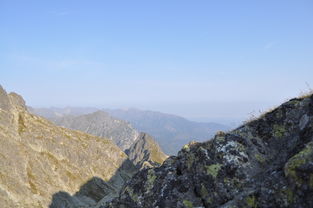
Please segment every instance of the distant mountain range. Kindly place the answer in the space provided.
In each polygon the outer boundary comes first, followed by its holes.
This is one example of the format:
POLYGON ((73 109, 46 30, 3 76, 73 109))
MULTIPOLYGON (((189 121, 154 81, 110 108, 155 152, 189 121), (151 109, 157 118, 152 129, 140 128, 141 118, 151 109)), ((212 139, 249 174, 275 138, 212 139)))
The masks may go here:
POLYGON ((175 155, 181 149, 183 145, 192 141, 205 141, 211 139, 217 131, 223 131, 228 130, 231 128, 222 124, 214 123, 210 123, 198 122, 190 121, 182 117, 174 115, 159 112, 151 111, 146 111, 135 109, 126 109, 128 110, 117 109, 115 110, 105 109, 109 114, 117 118, 125 120, 129 122, 137 129, 141 131, 146 132, 153 136, 160 145, 163 151, 167 154, 171 155, 175 155))
MULTIPOLYGON (((129 122, 139 132, 145 132, 151 135, 157 141, 164 152, 169 155, 176 155, 183 145, 191 141, 205 141, 210 139, 218 131, 223 131, 231 129, 228 126, 211 122, 198 122, 190 121, 182 117, 174 115, 159 112, 134 109, 129 109, 125 110, 121 109, 103 109, 106 112, 115 119, 120 119, 129 122)), ((100 119, 99 115, 92 114, 99 109, 93 108, 81 108, 75 107, 57 108, 51 107, 53 108, 30 108, 30 111, 36 114, 44 117, 57 123, 57 124, 66 126, 70 128, 86 131, 87 126, 81 123, 81 119, 86 120, 87 118, 80 117, 80 115, 89 114, 88 118, 93 120, 100 119), (68 121, 68 120, 80 120, 70 125, 65 125, 68 121), (77 116, 75 119, 71 116, 77 116), (92 118, 93 116, 97 118, 92 118)), ((98 133, 94 135, 101 136, 98 133)), ((102 113, 103 116, 106 113, 102 113)))

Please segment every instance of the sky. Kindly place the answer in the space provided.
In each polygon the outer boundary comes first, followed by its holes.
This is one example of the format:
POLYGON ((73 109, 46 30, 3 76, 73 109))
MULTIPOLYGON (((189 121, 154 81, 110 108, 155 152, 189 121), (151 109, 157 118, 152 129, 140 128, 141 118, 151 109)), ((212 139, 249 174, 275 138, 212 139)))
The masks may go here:
POLYGON ((297 0, 248 0, 244 1, 222 0, 205 0, 188 1, 184 0, 124 1, 94 0, 86 1, 72 0, 34 1, 0 0, 0 84, 8 91, 14 91, 22 95, 29 106, 42 107, 87 106, 109 108, 128 108, 132 107, 181 115, 194 120, 233 120, 246 118, 250 115, 277 105, 313 87, 313 1, 297 0))

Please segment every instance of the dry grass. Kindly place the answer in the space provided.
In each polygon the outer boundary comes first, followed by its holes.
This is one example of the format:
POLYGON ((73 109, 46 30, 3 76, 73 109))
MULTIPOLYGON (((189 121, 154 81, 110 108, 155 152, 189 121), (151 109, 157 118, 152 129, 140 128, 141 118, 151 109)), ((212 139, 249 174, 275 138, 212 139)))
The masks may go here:
MULTIPOLYGON (((252 111, 254 112, 249 113, 249 117, 244 122, 243 120, 243 124, 246 124, 256 120, 264 117, 266 114, 271 112, 277 108, 279 106, 273 106, 266 110, 259 110, 258 112, 252 111)), ((306 82, 307 88, 308 89, 304 90, 300 91, 300 92, 297 98, 300 99, 306 98, 312 95, 313 94, 313 90, 306 82)), ((289 98, 285 100, 284 103, 289 101, 289 100, 293 98, 289 98)))
POLYGON ((313 94, 313 90, 310 85, 306 82, 306 84, 305 82, 307 88, 305 90, 301 90, 299 94, 298 98, 305 98, 311 96, 313 94))
POLYGON ((299 94, 298 98, 305 98, 311 96, 313 94, 313 90, 312 89, 305 91, 301 91, 299 94))

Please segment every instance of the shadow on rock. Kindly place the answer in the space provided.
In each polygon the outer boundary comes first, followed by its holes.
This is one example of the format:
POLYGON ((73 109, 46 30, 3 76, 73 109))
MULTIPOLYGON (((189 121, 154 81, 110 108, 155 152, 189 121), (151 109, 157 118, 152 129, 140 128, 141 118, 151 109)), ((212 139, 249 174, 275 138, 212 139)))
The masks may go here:
POLYGON ((69 208, 86 207, 95 206, 97 207, 112 199, 118 195, 118 193, 124 184, 126 182, 138 171, 129 160, 125 160, 121 166, 117 170, 113 176, 108 181, 104 181, 104 180, 98 177, 93 177, 80 187, 79 191, 72 195, 66 192, 62 191, 56 192, 58 193, 53 194, 51 204, 50 202, 49 208, 69 208))

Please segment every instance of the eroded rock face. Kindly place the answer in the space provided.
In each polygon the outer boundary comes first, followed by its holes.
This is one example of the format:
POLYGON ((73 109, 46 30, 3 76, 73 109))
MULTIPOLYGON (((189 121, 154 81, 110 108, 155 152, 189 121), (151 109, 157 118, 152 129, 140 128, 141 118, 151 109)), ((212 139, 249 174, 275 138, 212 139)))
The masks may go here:
POLYGON ((77 131, 70 130, 56 126, 50 122, 40 117, 30 114, 26 109, 24 100, 18 95, 14 93, 7 94, 0 86, 0 208, 23 207, 23 208, 34 207, 84 207, 96 205, 98 201, 108 194, 117 193, 125 182, 131 177, 135 170, 133 165, 127 158, 126 154, 119 149, 112 141, 77 131))
POLYGON ((137 139, 132 145, 130 148, 125 151, 129 158, 138 169, 143 169, 149 167, 153 167, 160 166, 168 156, 164 154, 159 146, 153 138, 149 135, 145 133, 141 133, 137 139))
POLYGON ((148 169, 138 172, 122 190, 119 197, 108 203, 103 207, 118 208, 157 207, 161 208, 166 207, 239 207, 313 207, 313 95, 302 98, 290 100, 274 110, 228 133, 219 132, 211 141, 200 143, 192 143, 184 146, 177 157, 172 156, 165 161, 161 167, 148 169))

